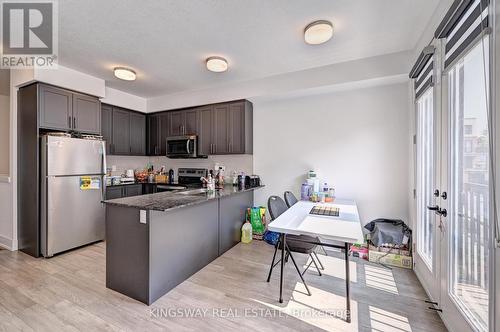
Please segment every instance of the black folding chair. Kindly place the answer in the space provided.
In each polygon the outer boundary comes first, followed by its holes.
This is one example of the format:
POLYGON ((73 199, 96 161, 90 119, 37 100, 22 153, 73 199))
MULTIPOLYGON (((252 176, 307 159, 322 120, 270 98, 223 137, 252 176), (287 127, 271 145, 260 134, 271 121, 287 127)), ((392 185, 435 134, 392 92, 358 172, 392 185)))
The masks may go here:
MULTIPOLYGON (((303 276, 312 264, 314 264, 320 277, 322 274, 313 256, 316 245, 311 243, 301 242, 304 241, 319 242, 319 240, 315 237, 304 235, 286 235, 286 241, 285 252, 286 250, 285 264, 290 257, 301 279, 304 284, 309 295, 311 295, 303 276), (311 261, 302 273, 300 271, 293 257, 292 252, 303 253, 309 255, 311 259, 311 261), (303 240, 301 241, 293 241, 295 240, 303 240)), ((268 200, 268 209, 272 220, 276 219, 276 218, 288 209, 285 202, 279 196, 271 196, 268 200)), ((269 282, 271 277, 273 268, 281 262, 281 258, 275 263, 276 254, 278 249, 282 249, 282 243, 281 239, 275 244, 275 250, 268 275, 267 282, 269 282)), ((321 261, 320 264, 322 266, 321 261)))
MULTIPOLYGON (((298 200, 294 194, 290 191, 285 191, 284 194, 284 198, 287 206, 290 207, 298 202, 298 200)), ((325 269, 324 268, 315 251, 313 251, 313 253, 318 261, 320 265, 321 269, 325 269)), ((323 246, 319 246, 322 250, 324 252, 325 256, 329 256, 328 255, 325 248, 323 246)))

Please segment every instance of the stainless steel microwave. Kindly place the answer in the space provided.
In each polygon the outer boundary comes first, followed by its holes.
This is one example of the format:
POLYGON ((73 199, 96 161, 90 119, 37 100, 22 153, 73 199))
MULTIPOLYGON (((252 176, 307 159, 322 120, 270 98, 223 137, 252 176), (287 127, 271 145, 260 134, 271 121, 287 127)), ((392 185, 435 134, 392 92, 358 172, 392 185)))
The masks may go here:
POLYGON ((169 158, 199 158, 198 151, 198 139, 196 135, 186 135, 184 136, 175 136, 166 138, 166 156, 169 158))

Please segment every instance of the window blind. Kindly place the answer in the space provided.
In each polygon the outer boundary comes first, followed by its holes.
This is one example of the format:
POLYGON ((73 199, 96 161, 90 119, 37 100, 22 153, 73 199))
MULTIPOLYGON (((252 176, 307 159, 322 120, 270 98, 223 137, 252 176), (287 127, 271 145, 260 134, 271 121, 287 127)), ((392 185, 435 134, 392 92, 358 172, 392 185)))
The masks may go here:
POLYGON ((438 27, 435 33, 435 38, 446 38, 445 55, 445 69, 451 65, 468 47, 475 43, 478 38, 489 28, 488 12, 489 8, 489 0, 456 0, 451 7, 438 27))
POLYGON ((411 69, 409 77, 414 79, 415 99, 418 99, 427 89, 429 87, 433 86, 433 68, 434 70, 433 55, 435 50, 434 46, 427 46, 421 53, 412 69, 411 69))

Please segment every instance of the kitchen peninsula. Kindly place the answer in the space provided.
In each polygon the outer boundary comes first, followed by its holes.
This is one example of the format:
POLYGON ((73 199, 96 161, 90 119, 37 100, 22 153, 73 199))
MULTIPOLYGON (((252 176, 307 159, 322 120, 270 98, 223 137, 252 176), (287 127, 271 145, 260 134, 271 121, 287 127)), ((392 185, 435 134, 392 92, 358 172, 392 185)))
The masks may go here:
POLYGON ((116 199, 106 200, 106 283, 107 287, 149 305, 232 247, 240 241, 240 230, 245 218, 246 208, 253 206, 253 190, 261 187, 241 189, 231 186, 227 186, 222 189, 209 193, 203 188, 172 192, 164 192, 116 199))

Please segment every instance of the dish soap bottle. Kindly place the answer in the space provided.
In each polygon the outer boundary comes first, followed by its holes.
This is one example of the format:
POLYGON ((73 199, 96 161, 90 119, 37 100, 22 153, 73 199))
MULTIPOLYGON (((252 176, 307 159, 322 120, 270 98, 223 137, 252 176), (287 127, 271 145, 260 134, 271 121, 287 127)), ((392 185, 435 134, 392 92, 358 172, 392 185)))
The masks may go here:
POLYGON ((241 238, 241 242, 244 243, 250 243, 252 240, 252 227, 251 223, 247 220, 246 220, 241 229, 241 234, 242 232, 241 238))

